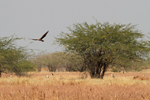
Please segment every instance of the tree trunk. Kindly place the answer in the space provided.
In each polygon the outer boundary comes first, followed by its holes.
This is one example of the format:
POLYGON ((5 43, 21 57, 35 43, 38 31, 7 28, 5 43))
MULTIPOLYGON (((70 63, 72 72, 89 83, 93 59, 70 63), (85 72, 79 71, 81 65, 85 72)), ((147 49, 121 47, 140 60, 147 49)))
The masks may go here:
POLYGON ((41 72, 41 67, 38 67, 38 72, 41 72))
POLYGON ((89 67, 90 71, 90 75, 92 79, 93 78, 95 77, 95 66, 94 68, 91 64, 89 67))
POLYGON ((0 66, 0 78, 2 73, 1 66, 0 64, 0 66))
POLYGON ((100 67, 98 67, 100 66, 96 67, 96 78, 100 78, 100 67))
POLYGON ((107 68, 107 64, 105 63, 104 62, 103 70, 101 75, 100 78, 103 79, 105 72, 107 68))
POLYGON ((0 78, 1 76, 2 71, 0 69, 0 78))
POLYGON ((95 75, 94 71, 91 71, 90 74, 91 78, 94 78, 95 75))

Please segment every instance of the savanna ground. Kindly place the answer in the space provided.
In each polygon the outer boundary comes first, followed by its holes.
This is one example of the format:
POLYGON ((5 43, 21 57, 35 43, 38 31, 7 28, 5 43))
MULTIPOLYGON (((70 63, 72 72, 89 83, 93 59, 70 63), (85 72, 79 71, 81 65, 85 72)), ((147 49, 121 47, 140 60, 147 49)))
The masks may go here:
POLYGON ((52 73, 55 75, 51 76, 51 72, 30 73, 28 74, 31 74, 27 77, 19 77, 12 75, 12 77, 8 74, 2 74, 2 78, 0 78, 0 100, 150 100, 150 71, 145 71, 143 72, 138 72, 118 73, 112 73, 115 75, 115 79, 111 77, 112 72, 106 72, 103 80, 101 79, 91 79, 89 75, 86 79, 82 79, 80 73, 78 72, 56 72, 52 73), (133 79, 134 76, 140 76, 137 78, 133 79), (49 78, 46 78, 47 75, 49 75, 49 78))

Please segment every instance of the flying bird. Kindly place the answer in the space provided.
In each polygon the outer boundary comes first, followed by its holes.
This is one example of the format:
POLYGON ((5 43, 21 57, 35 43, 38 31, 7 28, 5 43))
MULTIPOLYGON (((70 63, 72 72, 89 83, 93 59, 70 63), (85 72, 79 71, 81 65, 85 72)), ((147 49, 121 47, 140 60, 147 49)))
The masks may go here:
POLYGON ((39 39, 32 39, 32 40, 44 42, 44 40, 42 40, 47 34, 49 31, 48 31, 39 39))

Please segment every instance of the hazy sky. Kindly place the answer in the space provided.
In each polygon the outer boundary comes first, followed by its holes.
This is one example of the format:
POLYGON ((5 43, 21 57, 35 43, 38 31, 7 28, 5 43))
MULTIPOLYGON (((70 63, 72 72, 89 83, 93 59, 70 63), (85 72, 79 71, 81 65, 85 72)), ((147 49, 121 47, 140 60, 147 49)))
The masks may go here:
POLYGON ((55 39, 54 37, 56 37, 62 32, 69 32, 67 28, 69 26, 76 23, 82 23, 86 21, 90 24, 95 23, 95 19, 101 23, 108 22, 112 24, 115 23, 126 24, 131 23, 134 25, 138 25, 137 28, 138 29, 142 31, 142 33, 147 34, 150 32, 150 0, 58 0, 4 0, 0 0, 0 37, 10 36, 14 34, 18 36, 19 37, 25 37, 26 39, 27 40, 23 40, 17 41, 17 45, 23 46, 27 46, 30 49, 36 49, 35 52, 39 52, 43 50, 49 52, 61 51, 63 49, 56 45, 52 45, 55 39), (45 42, 44 43, 42 42, 34 41, 31 44, 29 43, 33 41, 28 39, 29 38, 38 38, 42 36, 48 29, 50 33, 48 33, 46 38, 44 38, 45 42))

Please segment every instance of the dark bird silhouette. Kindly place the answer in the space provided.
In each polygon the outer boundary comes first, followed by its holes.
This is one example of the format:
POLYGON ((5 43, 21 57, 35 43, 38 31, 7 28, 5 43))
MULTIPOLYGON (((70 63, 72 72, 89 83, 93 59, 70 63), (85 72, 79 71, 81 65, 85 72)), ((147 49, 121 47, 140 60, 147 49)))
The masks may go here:
POLYGON ((44 42, 44 40, 42 40, 47 34, 49 31, 48 31, 39 39, 32 39, 32 40, 44 42))

